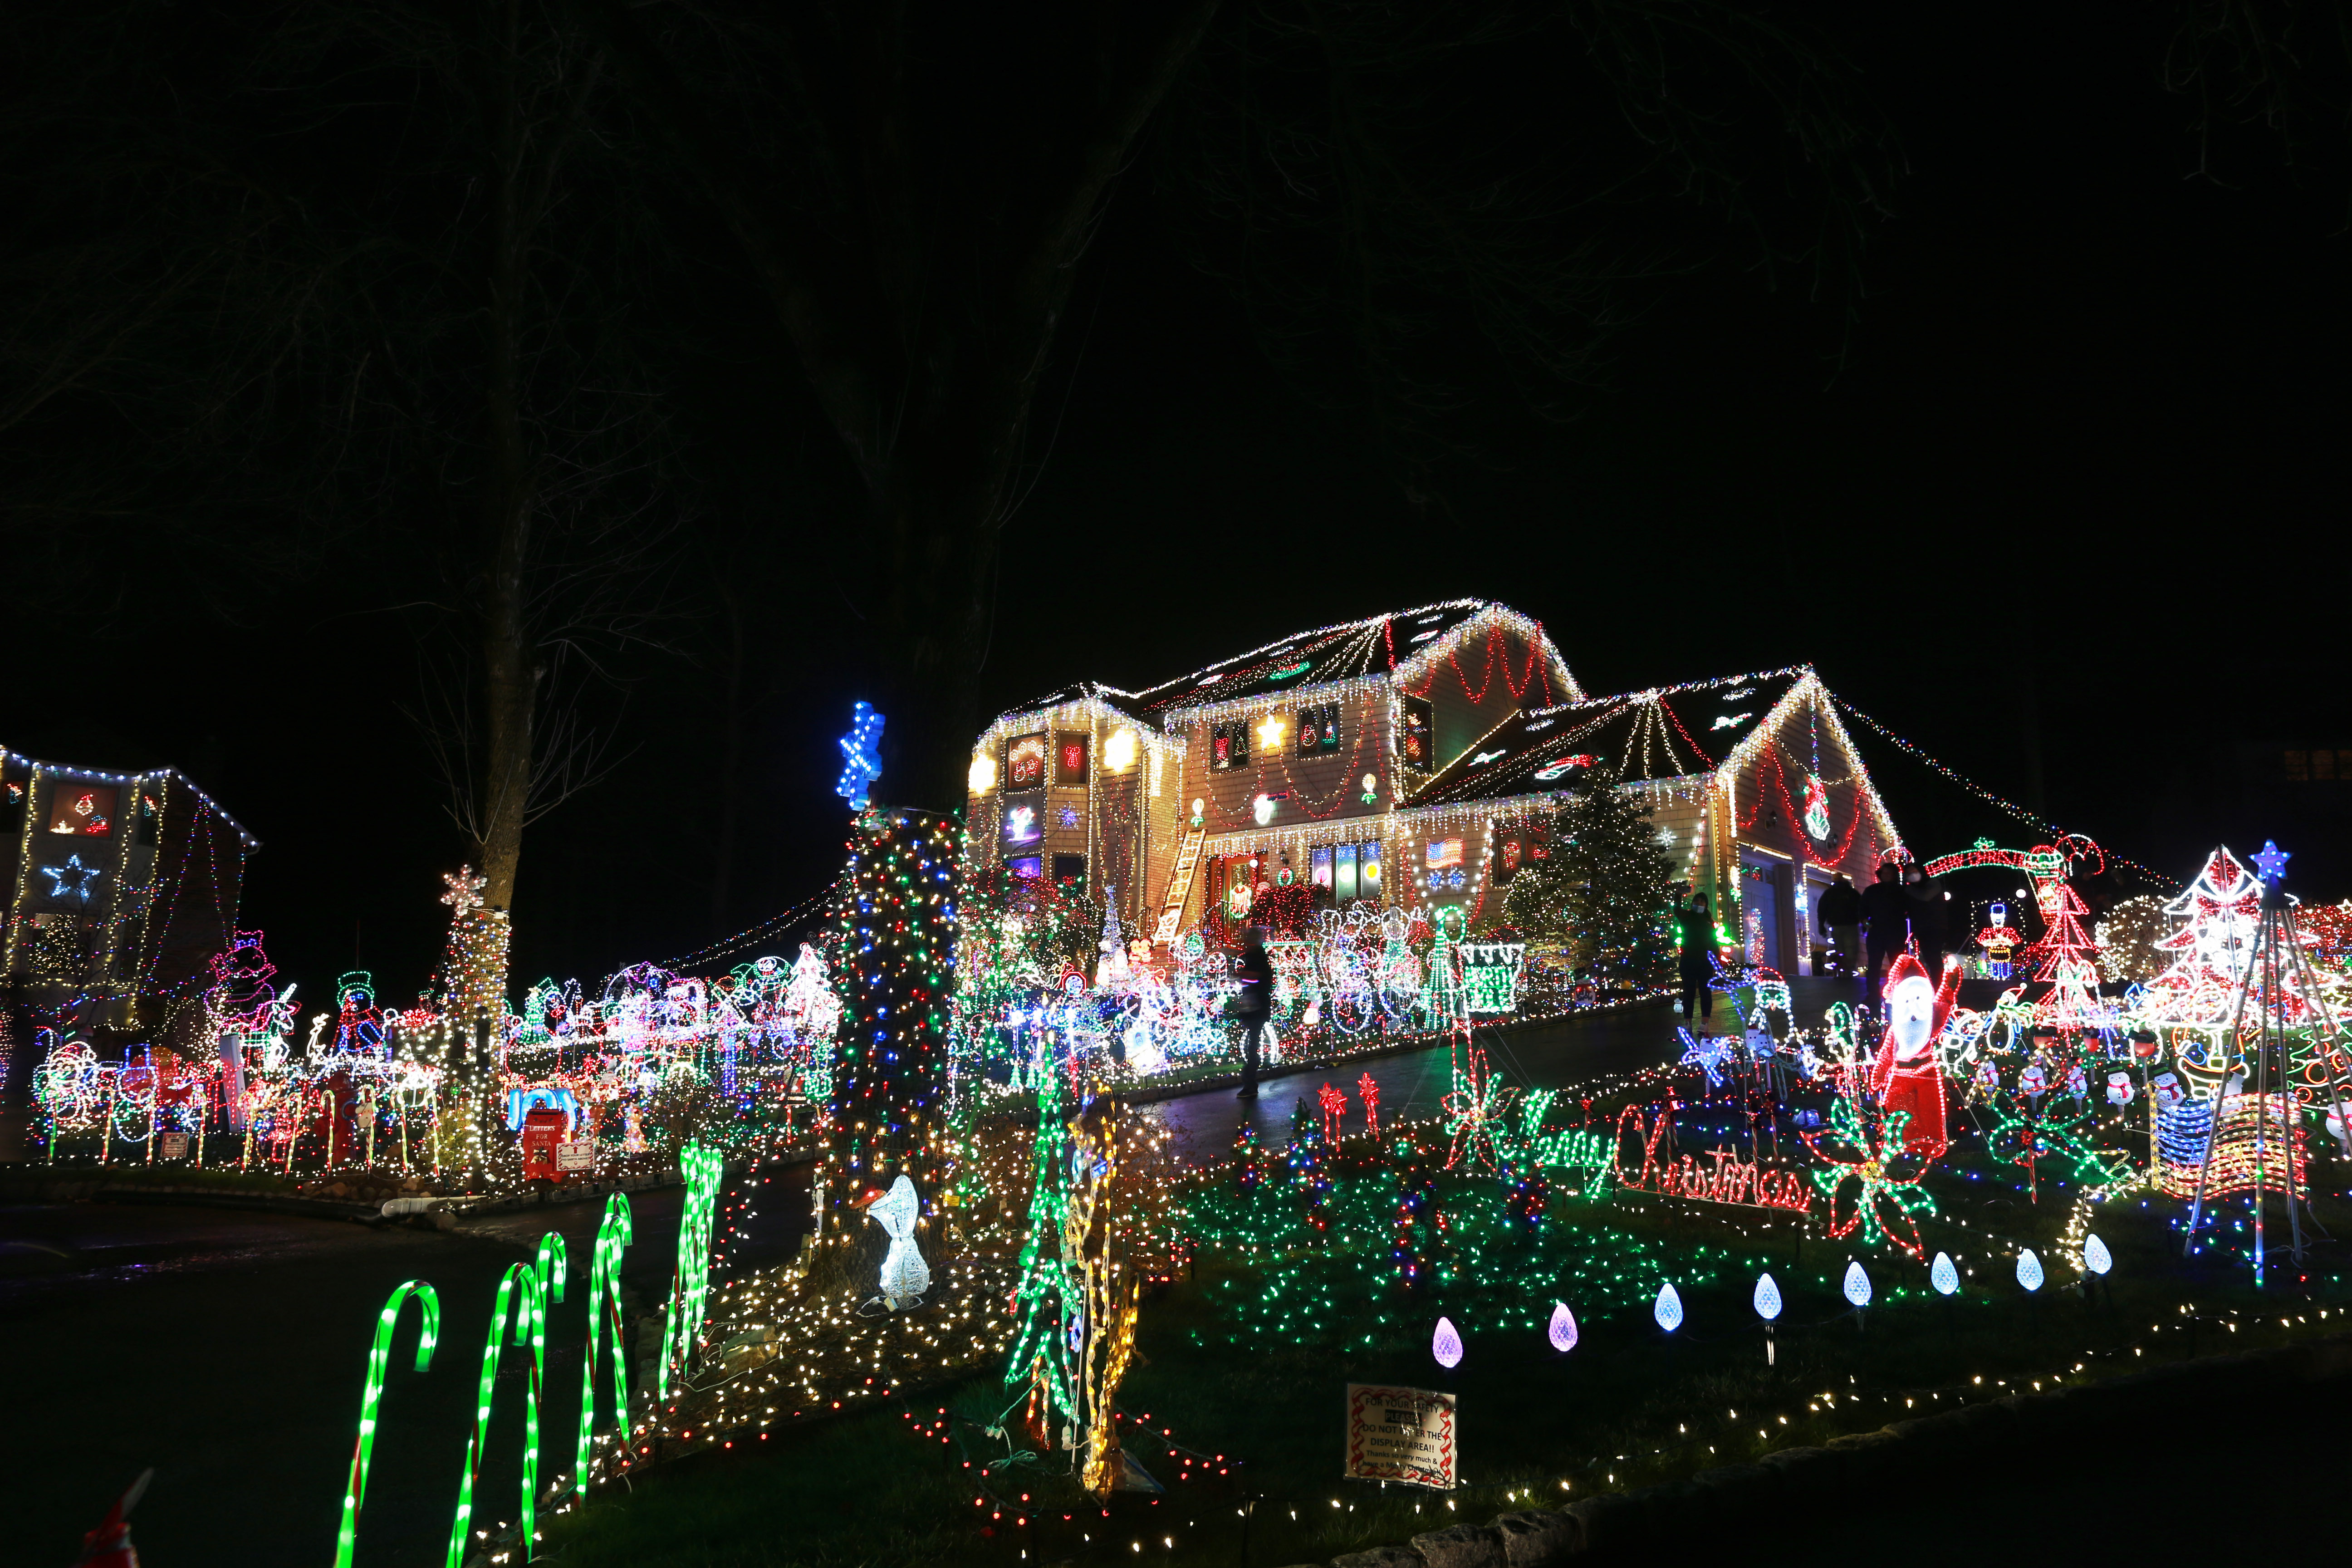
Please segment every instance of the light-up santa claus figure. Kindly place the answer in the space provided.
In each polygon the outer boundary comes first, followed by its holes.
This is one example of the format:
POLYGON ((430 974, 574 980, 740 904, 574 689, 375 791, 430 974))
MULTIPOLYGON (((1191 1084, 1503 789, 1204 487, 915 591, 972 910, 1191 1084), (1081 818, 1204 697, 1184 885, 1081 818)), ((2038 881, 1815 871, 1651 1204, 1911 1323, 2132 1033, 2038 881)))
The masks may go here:
POLYGON ((1944 1083, 1936 1045, 1952 1011, 1961 973, 1958 960, 1947 957, 1940 987, 1933 982, 1916 955, 1905 953, 1895 962, 1885 989, 1890 1019, 1870 1081, 1885 1114, 1907 1113, 1903 1149, 1930 1161, 1941 1155, 1948 1145, 1944 1083))

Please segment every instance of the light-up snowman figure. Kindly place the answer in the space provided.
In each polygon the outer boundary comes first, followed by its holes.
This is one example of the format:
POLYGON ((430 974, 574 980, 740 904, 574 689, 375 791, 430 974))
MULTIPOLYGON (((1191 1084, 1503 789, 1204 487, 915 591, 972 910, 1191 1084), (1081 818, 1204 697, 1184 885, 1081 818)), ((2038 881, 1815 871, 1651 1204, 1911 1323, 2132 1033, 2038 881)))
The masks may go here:
POLYGON ((885 1194, 867 1205, 866 1213, 883 1226, 890 1240, 880 1271, 879 1286, 883 1300, 891 1311, 902 1310, 918 1304, 931 1284, 930 1270, 919 1253, 914 1237, 914 1226, 921 1210, 919 1197, 910 1178, 901 1173, 885 1194))
POLYGON ((1937 1044, 1953 1008, 1960 975, 1958 961, 1948 957, 1940 987, 1933 982, 1916 956, 1906 953, 1895 962, 1885 990, 1890 1017, 1870 1083, 1886 1114, 1907 1113, 1903 1148, 1929 1161, 1937 1157, 1948 1147, 1945 1090, 1937 1044))

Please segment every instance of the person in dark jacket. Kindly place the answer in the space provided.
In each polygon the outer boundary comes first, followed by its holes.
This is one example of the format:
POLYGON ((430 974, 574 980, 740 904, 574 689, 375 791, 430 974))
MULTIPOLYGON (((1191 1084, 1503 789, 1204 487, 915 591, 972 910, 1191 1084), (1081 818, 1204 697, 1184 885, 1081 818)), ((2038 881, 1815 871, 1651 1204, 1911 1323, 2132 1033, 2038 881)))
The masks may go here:
POLYGON ((1243 950, 1235 963, 1234 973, 1242 986, 1234 1000, 1234 1014, 1243 1026, 1244 1081, 1236 1098, 1256 1099, 1262 1033, 1270 1015, 1275 975, 1265 945, 1265 929, 1252 926, 1245 933, 1243 950))
POLYGON ((1913 937, 1921 962, 1931 978, 1940 982, 1948 929, 1948 893, 1926 877, 1924 871, 1915 865, 1907 870, 1906 892, 1910 901, 1909 919, 1913 937))
POLYGON ((1864 1007, 1874 1005, 1879 999, 1879 990, 1895 961, 1905 950, 1911 906, 1902 885, 1900 868, 1891 861, 1880 864, 1874 885, 1861 894, 1866 930, 1867 964, 1864 998, 1864 1007))
POLYGON ((1843 972, 1850 977, 1861 972, 1862 951, 1860 928, 1864 914, 1863 898, 1845 875, 1840 873, 1821 895, 1816 916, 1821 933, 1840 957, 1843 972))
POLYGON ((1678 962, 1679 994, 1676 1010, 1686 1019, 1711 1018, 1711 991, 1708 984, 1714 973, 1715 933, 1713 921, 1705 893, 1694 893, 1688 904, 1676 911, 1675 918, 1680 952, 1678 962))

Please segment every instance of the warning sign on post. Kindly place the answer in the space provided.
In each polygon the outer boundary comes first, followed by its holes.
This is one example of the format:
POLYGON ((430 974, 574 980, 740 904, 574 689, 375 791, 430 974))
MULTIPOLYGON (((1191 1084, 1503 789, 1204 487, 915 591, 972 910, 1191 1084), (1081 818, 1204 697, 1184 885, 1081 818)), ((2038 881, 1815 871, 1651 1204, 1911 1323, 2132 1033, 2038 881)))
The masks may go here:
POLYGON ((1390 1386, 1350 1384, 1347 1387, 1346 1477, 1452 1489, 1456 1484, 1456 1400, 1453 1394, 1390 1386))

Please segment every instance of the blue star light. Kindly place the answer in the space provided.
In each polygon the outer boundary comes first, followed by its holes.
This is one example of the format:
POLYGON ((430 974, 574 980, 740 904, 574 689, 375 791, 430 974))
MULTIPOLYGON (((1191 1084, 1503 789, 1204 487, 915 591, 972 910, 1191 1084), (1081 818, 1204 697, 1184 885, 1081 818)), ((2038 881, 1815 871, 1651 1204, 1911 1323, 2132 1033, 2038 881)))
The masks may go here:
POLYGON ((852 731, 838 742, 845 762, 836 785, 836 794, 848 802, 855 810, 863 811, 868 806, 868 785, 882 774, 877 748, 886 718, 863 700, 854 706, 852 731))
POLYGON ((2279 850, 2274 842, 2266 839, 2263 851, 2252 858, 2262 879, 2266 886, 2276 887, 2283 877, 2285 863, 2292 858, 2291 853, 2279 850))
POLYGON ((76 853, 64 866, 40 868, 41 871, 53 879, 52 898, 68 897, 68 883, 72 882, 71 894, 86 902, 92 892, 92 884, 102 873, 103 868, 83 865, 76 853))

